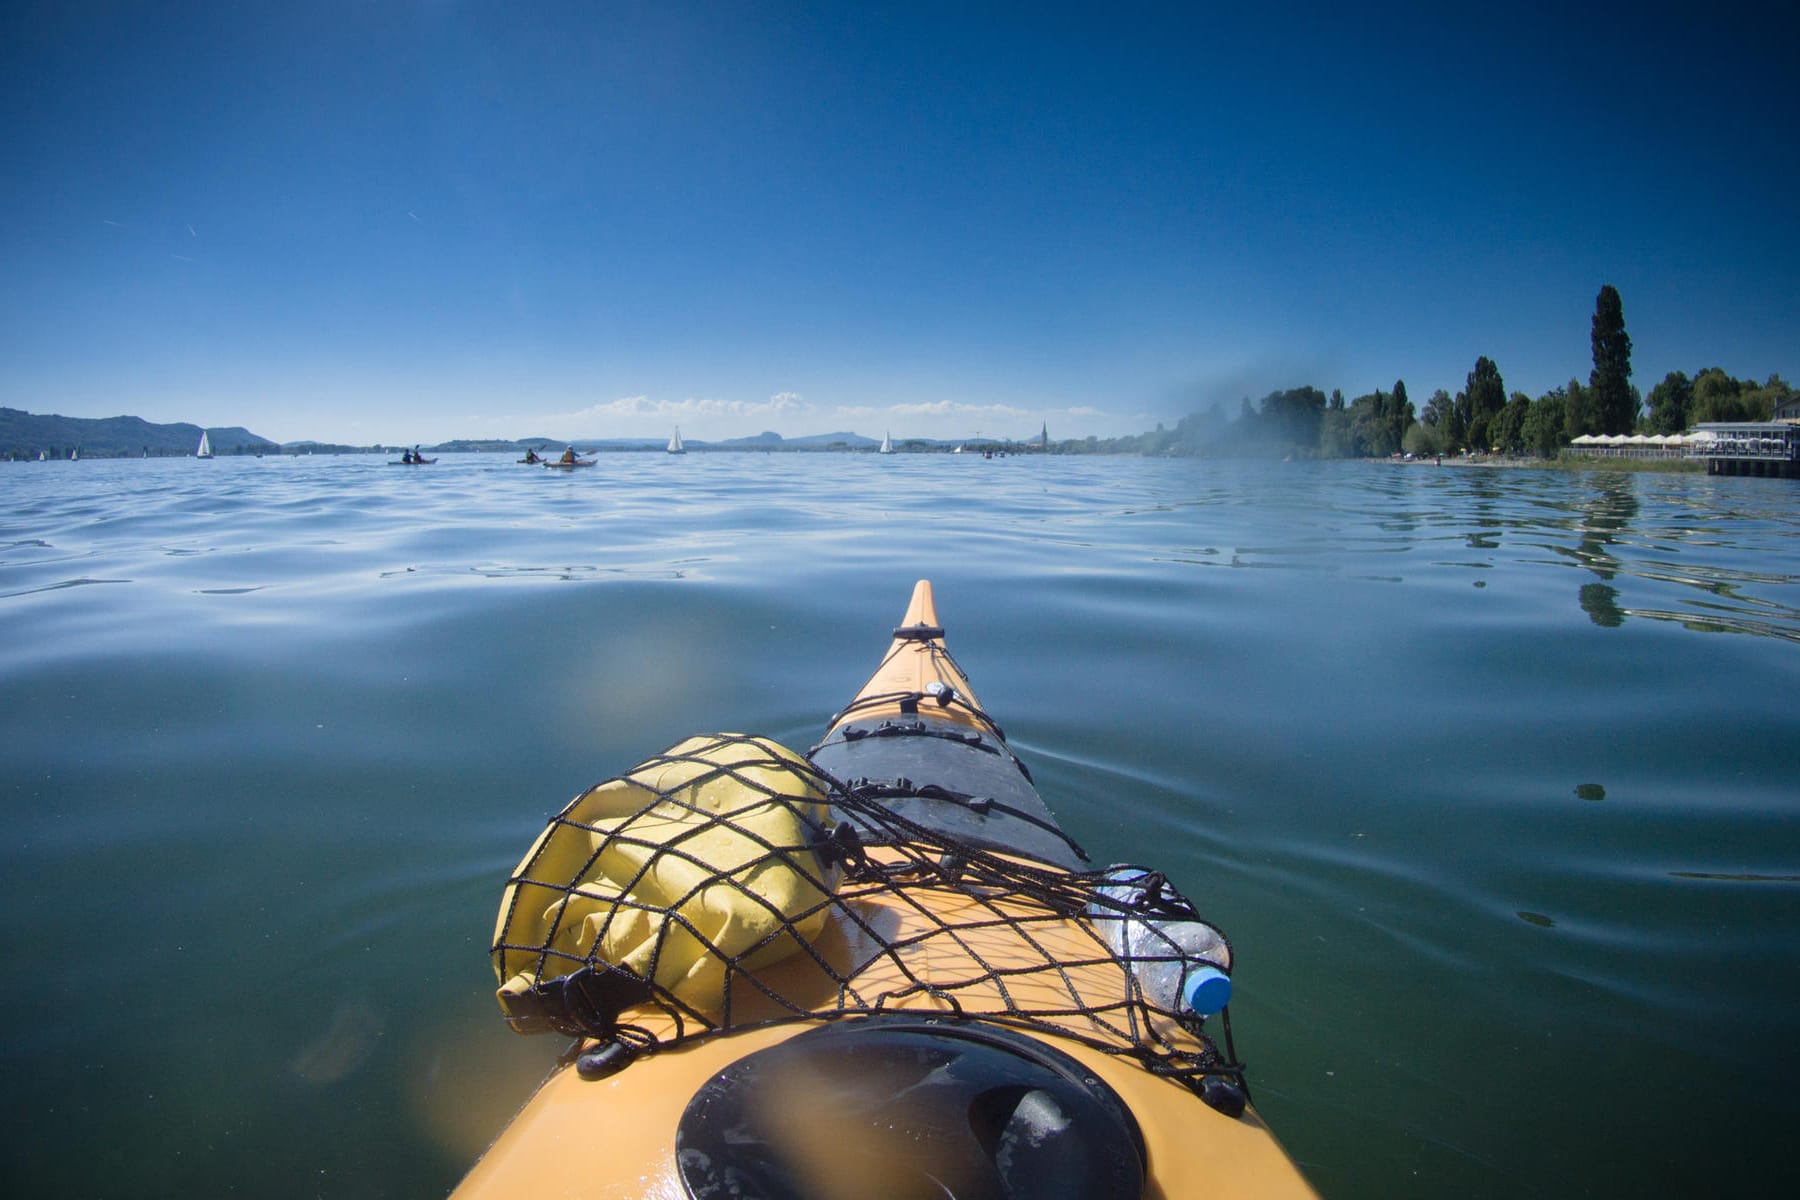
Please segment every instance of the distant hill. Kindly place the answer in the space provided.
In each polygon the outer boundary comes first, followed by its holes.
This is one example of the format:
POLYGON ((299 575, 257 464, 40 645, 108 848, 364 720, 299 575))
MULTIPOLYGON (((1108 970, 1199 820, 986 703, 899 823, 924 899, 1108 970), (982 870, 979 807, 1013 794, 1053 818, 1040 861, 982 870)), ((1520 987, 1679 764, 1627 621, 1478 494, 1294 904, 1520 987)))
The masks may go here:
MULTIPOLYGON (((196 450, 202 427, 187 423, 155 424, 129 416, 94 419, 34 414, 0 406, 0 458, 37 458, 40 452, 63 459, 75 448, 84 457, 188 456, 196 450)), ((457 439, 424 448, 434 453, 545 451, 572 444, 586 451, 662 451, 667 441, 661 438, 576 438, 533 437, 513 439, 457 439)), ((881 439, 845 431, 788 438, 772 431, 714 442, 686 438, 687 449, 701 451, 870 451, 881 439)), ((373 448, 306 441, 278 444, 240 427, 210 427, 205 430, 216 455, 266 453, 367 453, 373 448)), ((896 444, 910 450, 951 448, 957 442, 910 438, 896 444)), ((967 443, 972 447, 999 444, 993 439, 967 443)))
MULTIPOLYGON (((837 445, 858 448, 877 446, 880 440, 849 432, 840 432, 812 435, 796 438, 785 438, 774 432, 765 432, 758 435, 724 440, 716 444, 722 448, 814 449, 837 445)), ((689 440, 687 444, 691 447, 703 444, 689 440)))
POLYGON ((437 452, 460 453, 499 452, 522 452, 527 449, 541 451, 552 446, 560 447, 568 445, 563 440, 544 437, 513 439, 456 439, 424 448, 437 452))
POLYGON ((360 446, 304 440, 300 441, 282 443, 278 450, 285 455, 335 455, 380 453, 384 452, 381 446, 360 446))
MULTIPOLYGON (((188 423, 154 424, 132 415, 95 419, 33 414, 16 409, 0 407, 0 456, 35 459, 41 450, 56 457, 67 457, 70 451, 78 449, 83 457, 191 455, 197 447, 202 427, 188 423)), ((277 451, 277 444, 240 427, 210 427, 205 430, 216 455, 277 451)))

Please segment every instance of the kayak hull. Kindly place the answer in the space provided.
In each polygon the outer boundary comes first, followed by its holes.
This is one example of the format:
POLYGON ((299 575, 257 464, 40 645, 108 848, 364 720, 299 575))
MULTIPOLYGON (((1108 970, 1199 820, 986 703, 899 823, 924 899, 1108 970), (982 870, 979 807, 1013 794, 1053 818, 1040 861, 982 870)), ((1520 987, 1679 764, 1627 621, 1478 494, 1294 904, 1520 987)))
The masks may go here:
MULTIPOLYGON (((744 1056, 779 1045, 800 1032, 791 1026, 760 1029, 676 1047, 603 1080, 584 1080, 570 1067, 554 1072, 463 1181, 454 1195, 459 1198, 518 1197, 594 1200, 686 1200, 688 1194, 679 1180, 671 1136, 695 1091, 744 1056), (654 1066, 658 1073, 654 1083, 637 1074, 654 1066)), ((1253 1108, 1235 1120, 1211 1111, 1183 1086, 1072 1042, 1057 1042, 1057 1046, 1110 1087, 1133 1112, 1142 1133, 1149 1179, 1142 1196, 1308 1197, 1314 1194, 1253 1108)))
MULTIPOLYGON (((732 997, 727 1030, 642 1053, 614 1074, 556 1068, 464 1179, 456 1197, 689 1197, 681 1177, 699 1152, 681 1144, 695 1117, 749 1064, 792 1051, 808 1036, 896 1020, 951 1030, 995 1029, 1075 1064, 1073 1088, 1121 1101, 1132 1123, 1142 1187, 1107 1195, 1311 1196, 1312 1190, 1253 1107, 1234 1116, 1210 1106, 1185 1082, 1149 1069, 1111 1036, 1134 1019, 1127 975, 1087 922, 1046 911, 982 886, 952 884, 906 893, 852 887, 847 878, 840 894, 852 919, 829 922, 808 955, 796 955, 756 973, 767 993, 743 986, 732 997), (796 1018, 795 1004, 828 1011, 835 999, 850 1013, 827 1024, 796 1018)), ((877 796, 893 821, 845 810, 876 870, 918 870, 922 863, 895 830, 933 830, 956 842, 997 850, 1025 876, 1079 869, 1085 856, 1061 832, 945 646, 929 584, 922 581, 881 665, 808 756, 856 794, 877 796)), ((793 1104, 757 1103, 756 1112, 794 1113, 795 1145, 823 1149, 817 1187, 800 1194, 816 1200, 913 1195, 893 1179, 897 1160, 859 1176, 853 1159, 868 1126, 847 1127, 846 1102, 797 1095, 793 1104)), ((1004 1194, 1073 1195, 1068 1181, 1056 1188, 1004 1194)), ((1156 1036, 1178 1042, 1189 1035, 1171 1026, 1156 1036)))

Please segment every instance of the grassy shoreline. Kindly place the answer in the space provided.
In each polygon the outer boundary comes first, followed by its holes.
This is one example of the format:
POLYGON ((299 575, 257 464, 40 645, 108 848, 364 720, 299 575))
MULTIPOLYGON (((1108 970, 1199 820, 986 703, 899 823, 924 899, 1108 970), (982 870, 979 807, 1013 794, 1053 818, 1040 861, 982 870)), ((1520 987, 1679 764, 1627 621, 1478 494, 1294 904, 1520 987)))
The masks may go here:
MULTIPOLYGON (((1566 471, 1611 471, 1629 473, 1706 474, 1705 461, 1679 459, 1638 459, 1583 457, 1559 457, 1554 459, 1487 456, 1459 457, 1443 459, 1443 466, 1500 469, 1532 469, 1566 471)), ((1436 466, 1438 461, 1430 457, 1422 457, 1411 460, 1392 460, 1408 466, 1436 466)))

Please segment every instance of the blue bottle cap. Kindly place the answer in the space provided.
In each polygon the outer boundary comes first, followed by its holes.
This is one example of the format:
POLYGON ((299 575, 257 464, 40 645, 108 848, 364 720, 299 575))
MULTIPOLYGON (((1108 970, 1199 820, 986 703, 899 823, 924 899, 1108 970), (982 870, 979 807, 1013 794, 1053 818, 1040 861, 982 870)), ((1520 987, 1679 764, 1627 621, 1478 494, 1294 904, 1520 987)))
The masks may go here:
POLYGON ((1208 1015, 1218 1012, 1228 1004, 1231 993, 1231 979, 1218 969, 1209 965, 1201 964, 1191 968, 1184 978, 1182 986, 1182 999, 1187 1008, 1200 1015, 1208 1015))

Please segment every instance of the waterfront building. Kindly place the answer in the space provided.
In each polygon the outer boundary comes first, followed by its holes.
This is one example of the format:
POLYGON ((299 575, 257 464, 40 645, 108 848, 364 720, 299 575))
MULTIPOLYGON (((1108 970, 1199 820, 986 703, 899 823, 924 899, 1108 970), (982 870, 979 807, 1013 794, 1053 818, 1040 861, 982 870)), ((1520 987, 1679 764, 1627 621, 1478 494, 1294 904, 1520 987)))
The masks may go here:
MULTIPOLYGON (((1704 423, 1694 427, 1689 434, 1700 439, 1689 450, 1688 457, 1705 459, 1709 474, 1800 477, 1800 419, 1789 418, 1766 422, 1704 423)), ((1795 407, 1791 400, 1777 407, 1777 414, 1795 407)))
POLYGON ((1680 435, 1583 435, 1574 439, 1563 453, 1575 458, 1678 459, 1705 461, 1709 474, 1766 476, 1800 478, 1800 393, 1780 401, 1774 408, 1775 420, 1764 422, 1718 422, 1697 424, 1680 435))

